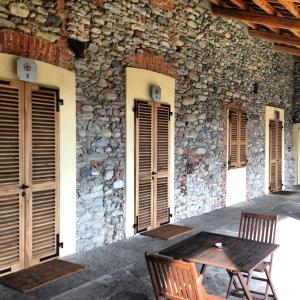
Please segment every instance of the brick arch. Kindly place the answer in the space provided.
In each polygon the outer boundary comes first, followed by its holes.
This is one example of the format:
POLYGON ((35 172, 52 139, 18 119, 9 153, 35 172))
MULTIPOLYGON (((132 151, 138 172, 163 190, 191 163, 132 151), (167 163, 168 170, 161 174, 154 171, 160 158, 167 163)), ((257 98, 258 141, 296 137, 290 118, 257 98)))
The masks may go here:
POLYGON ((128 66, 138 68, 144 69, 152 71, 166 75, 174 78, 176 77, 176 73, 171 63, 165 61, 163 55, 157 54, 151 51, 146 51, 142 53, 134 56, 128 57, 126 61, 128 66))
POLYGON ((40 38, 17 31, 8 29, 0 30, 0 53, 7 53, 30 58, 52 64, 66 69, 73 70, 74 68, 74 56, 73 52, 68 49, 65 40, 61 39, 53 43, 40 38))

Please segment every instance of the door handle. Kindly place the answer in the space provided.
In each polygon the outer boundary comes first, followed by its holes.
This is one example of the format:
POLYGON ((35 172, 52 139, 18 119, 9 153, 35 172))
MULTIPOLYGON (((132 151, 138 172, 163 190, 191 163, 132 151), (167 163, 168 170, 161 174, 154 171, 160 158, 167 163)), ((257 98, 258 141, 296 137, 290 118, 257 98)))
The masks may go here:
POLYGON ((152 175, 156 175, 157 173, 156 172, 152 172, 152 175))
POLYGON ((23 190, 25 190, 29 188, 29 186, 25 184, 23 184, 19 187, 23 190))

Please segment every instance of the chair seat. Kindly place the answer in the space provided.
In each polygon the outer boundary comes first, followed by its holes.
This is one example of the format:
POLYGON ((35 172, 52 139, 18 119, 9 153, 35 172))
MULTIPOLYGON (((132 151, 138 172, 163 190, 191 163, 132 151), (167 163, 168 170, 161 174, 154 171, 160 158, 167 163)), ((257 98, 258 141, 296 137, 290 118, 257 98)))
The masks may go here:
POLYGON ((270 266, 270 262, 266 261, 263 262, 256 267, 254 271, 257 272, 263 273, 265 268, 269 268, 270 266))

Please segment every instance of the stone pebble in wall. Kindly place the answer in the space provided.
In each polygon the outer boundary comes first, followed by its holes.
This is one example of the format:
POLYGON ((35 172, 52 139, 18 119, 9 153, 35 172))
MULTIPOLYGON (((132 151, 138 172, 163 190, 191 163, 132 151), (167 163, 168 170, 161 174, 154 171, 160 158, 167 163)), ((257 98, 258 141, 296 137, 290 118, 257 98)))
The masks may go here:
POLYGON ((0 2, 0 28, 15 28, 25 33, 35 35, 52 43, 62 37, 65 37, 65 27, 64 20, 66 16, 65 11, 61 11, 58 6, 56 1, 41 1, 35 0, 18 2, 16 1, 7 1, 5 0, 0 2))

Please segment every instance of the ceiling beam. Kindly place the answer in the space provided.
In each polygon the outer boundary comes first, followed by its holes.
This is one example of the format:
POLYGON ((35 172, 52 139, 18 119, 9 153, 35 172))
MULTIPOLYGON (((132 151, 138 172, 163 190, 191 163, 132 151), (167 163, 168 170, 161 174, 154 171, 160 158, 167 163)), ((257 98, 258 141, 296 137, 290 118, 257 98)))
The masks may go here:
MULTIPOLYGON (((252 0, 254 3, 267 13, 273 15, 275 15, 275 10, 273 8, 267 1, 263 0, 252 0)), ((270 27, 269 25, 269 27, 273 32, 278 33, 279 33, 280 30, 278 28, 270 27)))
POLYGON ((213 4, 218 5, 220 5, 222 1, 220 0, 210 0, 213 4))
POLYGON ((252 2, 253 2, 263 10, 269 14, 274 14, 274 10, 272 6, 266 1, 262 0, 252 0, 252 2))
POLYGON ((242 0, 230 0, 231 2, 240 8, 244 10, 246 10, 248 7, 246 3, 242 0))
MULTIPOLYGON (((247 4, 242 0, 230 0, 231 2, 240 8, 240 9, 245 10, 248 8, 247 4)), ((247 26, 253 29, 256 29, 256 25, 254 24, 249 23, 251 22, 244 22, 247 26)))
POLYGON ((300 46, 300 39, 298 38, 281 35, 272 33, 259 31, 257 30, 253 30, 249 29, 249 35, 252 37, 276 43, 279 43, 294 46, 300 46))
POLYGON ((300 57, 300 49, 294 48, 293 48, 282 46, 275 45, 274 48, 274 50, 288 54, 300 57))
POLYGON ((278 2, 284 7, 292 14, 297 18, 300 18, 300 11, 297 6, 298 5, 296 5, 292 2, 288 2, 285 0, 279 0, 278 2))
MULTIPOLYGON (((282 1, 286 2, 293 3, 291 2, 296 3, 300 3, 300 0, 284 0, 282 1)), ((282 0, 268 0, 269 3, 280 3, 281 1, 282 0)))
POLYGON ((300 20, 295 20, 287 18, 274 16, 272 15, 268 15, 261 13, 246 11, 230 9, 216 7, 212 7, 212 11, 215 16, 221 16, 238 20, 251 22, 252 23, 279 28, 291 30, 300 30, 300 20))

